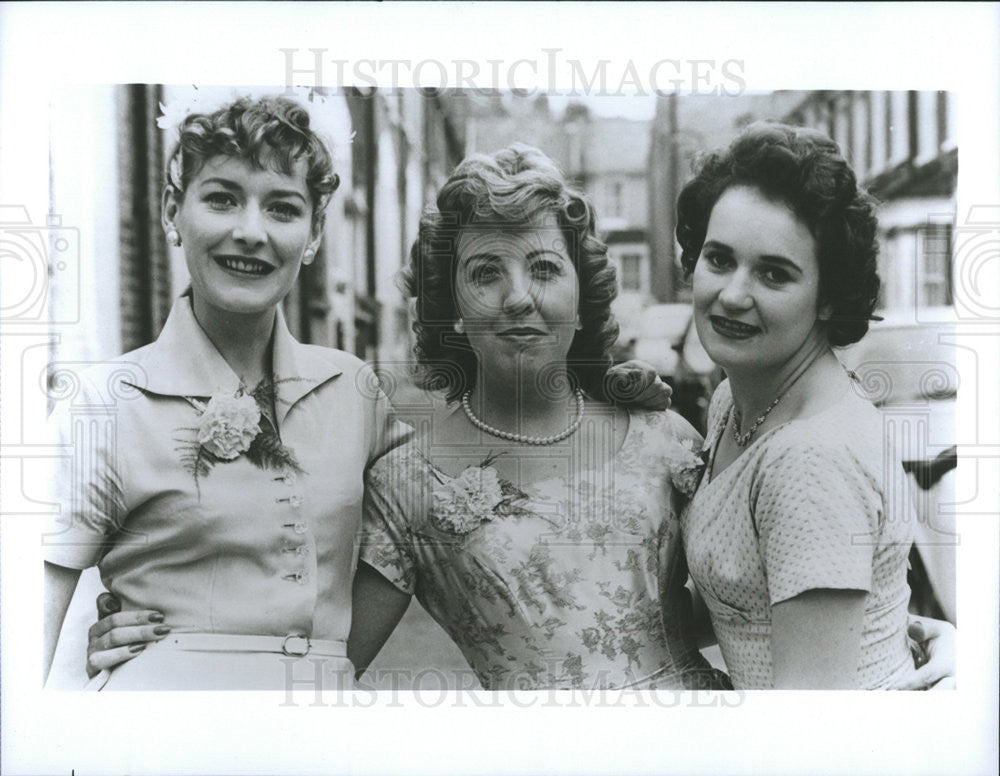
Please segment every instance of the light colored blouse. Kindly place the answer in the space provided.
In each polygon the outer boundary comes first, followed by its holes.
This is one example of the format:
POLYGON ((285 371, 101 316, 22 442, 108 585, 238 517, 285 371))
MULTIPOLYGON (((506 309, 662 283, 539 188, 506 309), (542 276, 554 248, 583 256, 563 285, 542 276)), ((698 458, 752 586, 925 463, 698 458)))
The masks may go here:
MULTIPOLYGON (((882 688, 913 667, 906 635, 909 589, 906 580, 908 553, 913 540, 914 522, 904 473, 885 436, 881 414, 867 401, 850 390, 841 400, 818 415, 784 424, 759 435, 742 455, 709 481, 706 474, 682 519, 684 544, 691 575, 708 607, 728 670, 737 689, 772 687, 771 606, 811 589, 846 589, 867 591, 857 687, 867 689, 882 688)), ((707 444, 713 456, 733 403, 728 380, 719 387, 711 403, 707 444)))
POLYGON ((434 456, 425 435, 389 452, 369 470, 360 557, 404 593, 413 594, 458 645, 485 689, 616 688, 638 685, 663 688, 724 687, 728 681, 702 658, 691 637, 690 608, 677 516, 680 498, 670 478, 702 442, 694 430, 675 413, 632 411, 622 449, 607 463, 587 467, 567 466, 567 473, 537 482, 521 491, 490 467, 471 467, 451 477, 431 462, 434 456))
POLYGON ((238 378, 197 324, 188 296, 178 300, 156 342, 79 374, 76 394, 63 400, 53 417, 67 454, 57 481, 62 512, 43 541, 45 560, 77 570, 98 564, 105 586, 121 600, 124 609, 158 609, 175 631, 270 635, 303 633, 317 639, 346 640, 351 620, 351 591, 365 467, 387 449, 392 433, 388 401, 378 388, 370 369, 354 356, 335 350, 298 343, 289 333, 279 309, 274 331, 273 366, 276 382, 276 420, 281 443, 293 452, 301 471, 271 459, 271 468, 259 468, 244 453, 232 461, 205 462, 196 479, 198 410, 189 398, 203 403, 219 391, 232 396, 239 386, 238 378))

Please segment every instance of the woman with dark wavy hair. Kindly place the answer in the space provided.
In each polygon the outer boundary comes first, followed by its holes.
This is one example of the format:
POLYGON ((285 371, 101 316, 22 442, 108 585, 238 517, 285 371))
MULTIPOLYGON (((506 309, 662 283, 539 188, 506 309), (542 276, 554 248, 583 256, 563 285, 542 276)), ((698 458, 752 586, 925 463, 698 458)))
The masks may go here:
POLYGON ((704 349, 728 374, 712 399, 706 446, 709 451, 707 472, 681 522, 690 573, 707 605, 731 677, 736 688, 888 688, 914 672, 907 636, 907 557, 914 530, 897 458, 885 438, 879 412, 863 398, 832 349, 858 341, 866 332, 878 298, 875 201, 859 187, 853 172, 834 142, 817 132, 775 124, 749 126, 728 148, 710 155, 679 197, 677 234, 684 268, 692 278, 695 322, 704 349))
POLYGON ((724 676, 707 665, 690 638, 677 519, 680 493, 693 486, 700 437, 677 414, 623 409, 602 400, 602 383, 617 330, 609 309, 616 292, 615 273, 595 232, 595 212, 548 158, 535 148, 517 144, 493 154, 470 156, 454 172, 421 222, 406 281, 416 300, 417 351, 426 387, 442 390, 460 406, 424 434, 387 454, 370 469, 350 643, 352 659, 363 670, 387 638, 414 596, 455 641, 487 689, 728 686, 724 676))

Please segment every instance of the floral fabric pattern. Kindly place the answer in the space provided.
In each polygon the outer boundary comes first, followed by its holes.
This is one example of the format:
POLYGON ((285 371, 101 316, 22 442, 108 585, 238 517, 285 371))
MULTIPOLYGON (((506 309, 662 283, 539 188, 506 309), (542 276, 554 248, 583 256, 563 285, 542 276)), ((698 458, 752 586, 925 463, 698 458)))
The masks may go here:
POLYGON ((608 463, 571 475, 549 477, 519 490, 490 467, 470 467, 451 479, 433 464, 418 438, 390 452, 370 469, 367 480, 360 557, 403 591, 414 595, 458 645, 486 689, 586 688, 727 686, 725 676, 711 668, 693 644, 677 515, 681 497, 671 482, 676 472, 698 468, 691 461, 702 440, 674 413, 633 412, 622 448, 608 463))

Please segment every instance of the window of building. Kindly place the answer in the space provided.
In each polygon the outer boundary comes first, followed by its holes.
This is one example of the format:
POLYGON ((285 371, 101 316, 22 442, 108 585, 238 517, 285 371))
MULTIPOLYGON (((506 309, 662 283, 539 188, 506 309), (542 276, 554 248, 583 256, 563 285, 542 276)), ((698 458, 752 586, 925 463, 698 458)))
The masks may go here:
POLYGON ((931 224, 921 229, 918 289, 918 306, 923 307, 951 305, 953 300, 951 283, 953 230, 951 224, 931 224))
POLYGON ((628 253, 621 256, 621 287, 623 291, 642 291, 642 258, 640 254, 628 253))
POLYGON ((624 215, 624 203, 623 184, 619 181, 608 182, 607 189, 607 217, 619 218, 624 215))

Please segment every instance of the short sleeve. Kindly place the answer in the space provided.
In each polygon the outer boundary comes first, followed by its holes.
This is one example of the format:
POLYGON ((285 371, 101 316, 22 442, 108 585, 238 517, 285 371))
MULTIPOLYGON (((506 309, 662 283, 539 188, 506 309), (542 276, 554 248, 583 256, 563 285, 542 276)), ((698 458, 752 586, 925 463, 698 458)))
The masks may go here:
POLYGON ((773 451, 762 459, 760 475, 751 493, 751 511, 759 539, 759 548, 766 576, 771 605, 812 589, 832 589, 871 590, 873 561, 883 513, 881 492, 846 445, 824 445, 802 440, 773 451))
MULTIPOLYGON (((371 423, 368 436, 368 454, 367 465, 371 465, 389 451, 408 441, 413 435, 413 428, 397 419, 387 396, 379 386, 371 405, 371 423)), ((373 383, 377 382, 373 374, 365 382, 373 383)), ((363 369, 371 370, 367 365, 363 369)))
POLYGON ((100 406, 99 391, 93 390, 82 380, 81 394, 72 402, 56 408, 48 422, 49 436, 61 452, 54 464, 51 478, 53 497, 59 509, 48 522, 42 541, 44 559, 51 563, 72 569, 84 569, 95 565, 113 544, 113 537, 123 525, 128 513, 124 492, 124 470, 128 457, 118 454, 119 434, 115 432, 118 418, 90 410, 100 406))
POLYGON ((678 413, 673 411, 668 410, 662 413, 666 420, 670 432, 675 439, 679 442, 689 444, 690 448, 697 453, 701 450, 704 440, 701 434, 682 416, 678 413))
POLYGON ((410 467, 402 466, 402 448, 396 448, 381 459, 366 472, 359 559, 374 568, 402 592, 413 595, 416 587, 417 566, 414 550, 414 539, 409 524, 405 496, 412 490, 408 486, 410 467))

